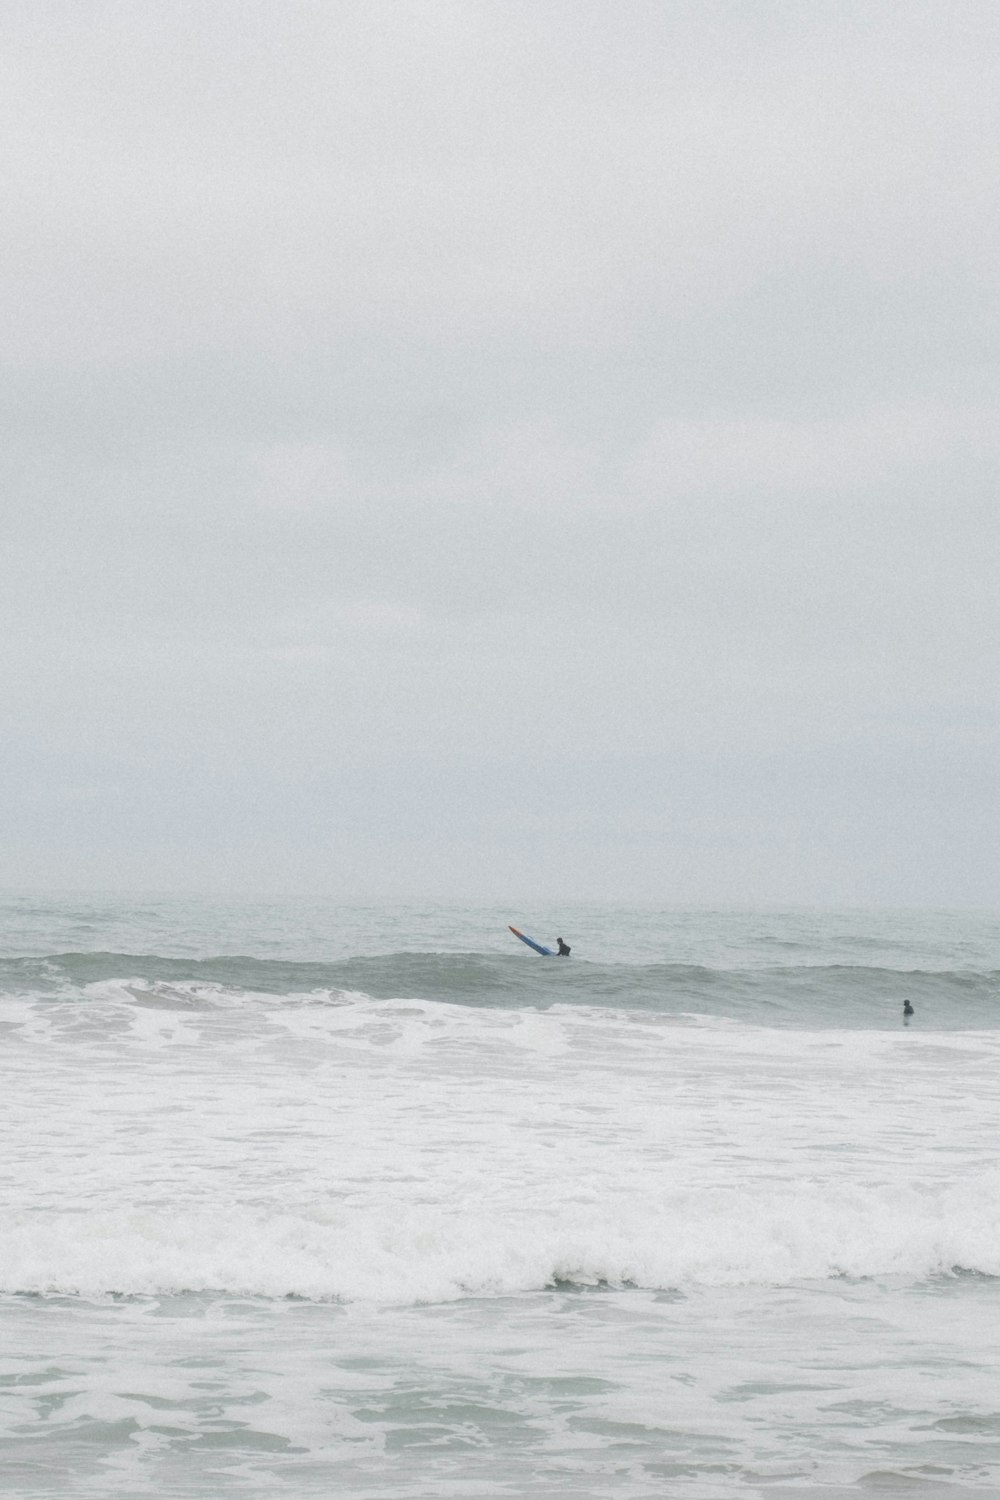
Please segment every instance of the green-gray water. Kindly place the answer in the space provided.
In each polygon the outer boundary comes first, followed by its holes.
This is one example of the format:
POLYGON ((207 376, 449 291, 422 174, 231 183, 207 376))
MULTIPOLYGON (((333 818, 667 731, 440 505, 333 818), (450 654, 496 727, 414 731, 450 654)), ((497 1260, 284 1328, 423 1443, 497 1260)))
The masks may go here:
POLYGON ((616 1496, 722 1500, 739 1497, 992 1494, 1000 1487, 1000 1411, 995 1392, 1000 1263, 998 923, 983 913, 744 913, 349 909, 286 901, 235 902, 7 897, 0 985, 4 1045, 5 1205, 0 1227, 2 1466, 8 1494, 31 1496, 324 1497, 616 1496), (508 920, 547 940, 562 932, 574 947, 570 961, 539 959, 509 937, 508 920))

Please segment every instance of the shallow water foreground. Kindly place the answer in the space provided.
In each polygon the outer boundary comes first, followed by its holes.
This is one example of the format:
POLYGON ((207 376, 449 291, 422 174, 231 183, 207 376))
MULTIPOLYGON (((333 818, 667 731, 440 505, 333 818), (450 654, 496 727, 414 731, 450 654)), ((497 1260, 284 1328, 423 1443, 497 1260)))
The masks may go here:
POLYGON ((445 1496, 684 1497, 688 1500, 796 1496, 945 1496, 1000 1488, 1000 1281, 964 1276, 917 1284, 834 1281, 779 1288, 718 1288, 689 1294, 561 1289, 520 1296, 401 1308, 196 1295, 94 1302, 64 1297, 6 1297, 3 1304, 2 1395, 5 1493, 27 1496, 256 1496, 440 1497, 445 1496))

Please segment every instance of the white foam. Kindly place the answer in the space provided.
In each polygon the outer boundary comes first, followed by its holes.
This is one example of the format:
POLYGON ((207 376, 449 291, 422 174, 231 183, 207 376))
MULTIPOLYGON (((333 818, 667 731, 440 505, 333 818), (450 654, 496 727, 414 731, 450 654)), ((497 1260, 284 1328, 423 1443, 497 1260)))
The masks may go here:
POLYGON ((150 1294, 185 1290, 222 1289, 241 1294, 372 1300, 392 1304, 526 1291, 562 1282, 668 1288, 786 1282, 842 1275, 857 1277, 891 1274, 923 1277, 961 1267, 1000 1276, 1000 1224, 995 1177, 943 1194, 930 1203, 914 1188, 887 1194, 824 1191, 661 1193, 657 1202, 606 1199, 588 1208, 565 1202, 529 1209, 472 1201, 464 1207, 441 1203, 400 1205, 392 1197, 309 1216, 236 1205, 225 1208, 153 1208, 17 1214, 5 1223, 0 1239, 5 1290, 41 1292, 150 1294), (985 1195, 995 1206, 983 1212, 985 1195))
POLYGON ((45 1030, 30 1010, 10 1062, 3 1107, 13 1207, 0 1222, 0 1286, 19 1291, 141 1294, 190 1289, 403 1303, 530 1290, 560 1280, 667 1288, 893 1273, 919 1277, 960 1267, 1000 1276, 1000 1177, 994 1165, 1000 1042, 991 1035, 800 1033, 693 1027, 606 1011, 508 1012, 362 997, 234 997, 204 1010, 149 1009, 124 985, 94 986, 85 998, 48 1006, 45 1030))

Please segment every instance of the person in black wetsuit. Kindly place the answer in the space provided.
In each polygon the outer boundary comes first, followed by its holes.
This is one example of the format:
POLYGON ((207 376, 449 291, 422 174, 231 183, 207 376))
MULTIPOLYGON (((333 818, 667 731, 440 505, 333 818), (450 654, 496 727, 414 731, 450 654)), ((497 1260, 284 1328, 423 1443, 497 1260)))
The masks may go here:
POLYGON ((908 997, 904 1001, 903 1011, 904 1021, 905 1025, 908 1019, 908 1018, 914 1015, 914 1009, 908 997))
POLYGON ((571 951, 570 947, 566 944, 562 938, 558 936, 557 941, 557 956, 569 956, 571 951))

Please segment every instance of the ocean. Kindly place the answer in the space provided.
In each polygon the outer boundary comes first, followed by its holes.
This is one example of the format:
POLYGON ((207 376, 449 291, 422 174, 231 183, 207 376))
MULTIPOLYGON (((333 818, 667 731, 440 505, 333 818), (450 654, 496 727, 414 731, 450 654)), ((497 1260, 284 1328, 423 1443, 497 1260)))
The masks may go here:
POLYGON ((5 895, 0 980, 3 1050, 0 1248, 0 1484, 10 1496, 407 1500, 527 1497, 712 1500, 1000 1495, 1000 916, 950 912, 760 912, 345 906, 326 901, 5 895), (549 944, 561 933, 574 949, 569 960, 538 958, 508 933, 509 921, 549 944))

